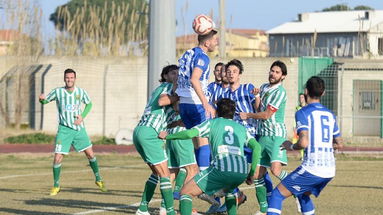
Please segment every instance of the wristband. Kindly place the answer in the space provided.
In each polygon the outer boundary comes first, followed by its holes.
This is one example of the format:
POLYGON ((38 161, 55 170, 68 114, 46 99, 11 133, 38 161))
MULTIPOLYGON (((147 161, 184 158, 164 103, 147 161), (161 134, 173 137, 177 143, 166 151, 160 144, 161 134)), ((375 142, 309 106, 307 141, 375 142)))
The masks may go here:
POLYGON ((290 148, 291 150, 295 150, 294 147, 295 144, 291 144, 290 148))

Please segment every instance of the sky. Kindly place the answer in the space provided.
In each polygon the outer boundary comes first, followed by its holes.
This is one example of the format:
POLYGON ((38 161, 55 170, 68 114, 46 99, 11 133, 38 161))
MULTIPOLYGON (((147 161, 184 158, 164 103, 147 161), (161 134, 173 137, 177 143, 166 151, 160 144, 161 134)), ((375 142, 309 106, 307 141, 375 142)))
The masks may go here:
MULTIPOLYGON (((339 4, 346 4, 350 7, 354 7, 358 5, 366 5, 379 10, 383 10, 383 0, 225 0, 226 24, 226 28, 239 28, 252 29, 269 30, 285 22, 296 20, 298 13, 319 11, 324 8, 339 4)), ((176 15, 177 23, 176 32, 177 36, 185 34, 192 33, 191 23, 194 17, 199 14, 213 14, 213 18, 217 23, 219 8, 219 0, 175 0, 176 4, 176 15)), ((53 23, 49 19, 50 14, 54 12, 57 7, 68 2, 68 0, 35 0, 40 4, 43 14, 42 20, 43 28, 43 39, 46 40, 55 36, 55 31, 53 23)), ((0 0, 0 3, 5 0, 0 0)))

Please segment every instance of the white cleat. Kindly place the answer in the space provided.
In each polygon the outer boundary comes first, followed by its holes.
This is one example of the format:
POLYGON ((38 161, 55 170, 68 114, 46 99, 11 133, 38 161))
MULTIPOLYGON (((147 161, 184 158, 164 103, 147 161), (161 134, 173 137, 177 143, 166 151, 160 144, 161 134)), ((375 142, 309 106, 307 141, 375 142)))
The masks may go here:
MULTIPOLYGON (((151 214, 147 211, 145 212, 141 211, 138 209, 135 214, 138 215, 149 215, 151 214)), ((166 214, 166 213, 165 212, 165 214, 166 214)))

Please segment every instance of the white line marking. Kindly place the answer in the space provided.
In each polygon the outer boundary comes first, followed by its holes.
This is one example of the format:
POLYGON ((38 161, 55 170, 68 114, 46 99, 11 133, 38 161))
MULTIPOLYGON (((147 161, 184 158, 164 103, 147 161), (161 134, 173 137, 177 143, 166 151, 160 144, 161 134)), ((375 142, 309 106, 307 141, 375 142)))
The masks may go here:
MULTIPOLYGON (((126 208, 138 207, 140 204, 140 202, 135 203, 130 205, 123 205, 115 207, 105 207, 98 209, 81 212, 75 213, 72 215, 81 215, 88 214, 99 213, 107 211, 112 211, 117 209, 126 208)), ((163 199, 153 199, 155 200, 151 200, 150 203, 160 202, 163 199)))

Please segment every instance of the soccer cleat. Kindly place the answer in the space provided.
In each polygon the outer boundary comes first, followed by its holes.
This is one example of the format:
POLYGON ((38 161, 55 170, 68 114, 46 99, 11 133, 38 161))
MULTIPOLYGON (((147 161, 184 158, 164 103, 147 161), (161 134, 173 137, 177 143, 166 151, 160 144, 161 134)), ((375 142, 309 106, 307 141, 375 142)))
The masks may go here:
POLYGON ((173 196, 174 200, 179 200, 180 198, 180 192, 173 192, 173 196))
POLYGON ((59 187, 53 187, 50 192, 50 196, 54 196, 58 194, 60 192, 61 188, 59 187))
POLYGON ((102 181, 96 181, 95 183, 99 188, 102 192, 107 192, 107 190, 105 186, 105 183, 102 181))
POLYGON ((148 211, 144 212, 139 210, 141 209, 138 209, 135 214, 136 215, 150 215, 150 214, 148 211))
POLYGON ((218 212, 216 211, 220 209, 220 206, 218 205, 212 204, 214 205, 211 205, 207 211, 204 213, 209 214, 213 214, 218 212))
POLYGON ((198 198, 207 202, 211 204, 212 205, 218 205, 219 207, 220 203, 219 202, 215 200, 214 196, 210 196, 205 193, 203 193, 199 195, 198 198))
POLYGON ((160 207, 159 214, 160 215, 166 215, 167 213, 166 208, 162 207, 160 207))
POLYGON ((223 204, 223 205, 219 207, 219 209, 215 212, 218 213, 225 213, 227 210, 226 204, 223 204))
POLYGON ((236 200, 237 206, 238 207, 247 201, 247 197, 242 191, 238 191, 236 200))

